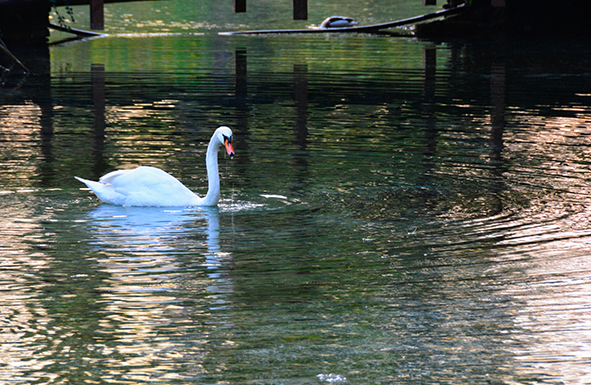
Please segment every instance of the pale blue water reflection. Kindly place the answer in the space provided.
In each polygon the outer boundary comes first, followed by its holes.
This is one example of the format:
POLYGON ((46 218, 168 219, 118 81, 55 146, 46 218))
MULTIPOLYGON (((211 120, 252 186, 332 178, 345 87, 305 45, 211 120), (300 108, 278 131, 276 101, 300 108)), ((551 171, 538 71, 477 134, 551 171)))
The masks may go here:
POLYGON ((589 46, 572 43, 571 49, 542 44, 443 44, 369 36, 333 37, 259 37, 220 40, 218 36, 162 36, 142 39, 110 38, 52 48, 47 69, 3 94, 0 115, 2 176, 0 214, 3 343, 0 358, 0 378, 7 383, 261 383, 265 384, 370 383, 586 383, 588 378, 591 324, 588 300, 590 290, 588 153, 591 146, 586 130, 591 120, 588 78, 589 46), (221 157, 222 203, 218 209, 122 208, 102 205, 73 179, 73 174, 92 178, 117 168, 146 163, 167 169, 200 194, 204 186, 204 149, 212 130, 220 124, 230 125, 236 134, 235 159, 221 157), (88 59, 77 52, 97 52, 105 57, 88 59), (153 58, 140 63, 140 47, 153 58))

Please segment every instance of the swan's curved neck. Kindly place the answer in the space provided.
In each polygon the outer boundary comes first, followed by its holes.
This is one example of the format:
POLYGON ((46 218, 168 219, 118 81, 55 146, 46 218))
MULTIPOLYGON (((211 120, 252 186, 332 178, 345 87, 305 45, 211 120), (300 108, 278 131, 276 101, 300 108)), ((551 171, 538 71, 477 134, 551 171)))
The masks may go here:
POLYGON ((212 136, 207 149, 206 162, 208 181, 208 190, 207 194, 203 199, 202 205, 213 206, 218 204, 220 197, 220 184, 218 164, 218 151, 220 146, 214 142, 216 138, 212 136))

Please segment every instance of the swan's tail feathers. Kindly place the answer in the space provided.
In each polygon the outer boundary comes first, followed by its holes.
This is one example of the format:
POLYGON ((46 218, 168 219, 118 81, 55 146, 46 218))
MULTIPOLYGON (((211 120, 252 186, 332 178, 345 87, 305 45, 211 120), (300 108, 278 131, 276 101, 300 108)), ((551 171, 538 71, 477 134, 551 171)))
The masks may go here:
POLYGON ((115 204, 124 205, 127 198, 119 192, 115 191, 112 185, 89 180, 75 176, 76 179, 83 183, 94 192, 96 196, 104 202, 109 203, 115 204))
POLYGON ((108 185, 98 182, 89 180, 75 176, 76 179, 83 183, 94 192, 98 195, 97 191, 102 191, 105 187, 109 186, 108 185))
POLYGON ((74 177, 74 178, 83 183, 87 185, 87 187, 91 188, 92 189, 91 185, 94 183, 98 183, 86 179, 75 176, 74 177))

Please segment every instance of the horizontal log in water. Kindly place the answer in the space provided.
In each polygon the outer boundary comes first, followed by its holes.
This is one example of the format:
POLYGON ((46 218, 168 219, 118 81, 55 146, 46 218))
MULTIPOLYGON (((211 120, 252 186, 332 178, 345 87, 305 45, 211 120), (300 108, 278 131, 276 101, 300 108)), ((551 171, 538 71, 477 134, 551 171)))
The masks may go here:
MULTIPOLYGON (((84 5, 88 5, 90 4, 90 0, 55 0, 55 5, 58 6, 65 6, 84 5)), ((103 0, 104 3, 112 3, 127 2, 148 1, 154 1, 152 0, 103 0)))
POLYGON ((298 33, 326 33, 345 32, 349 33, 354 32, 371 32, 378 31, 382 29, 393 28, 416 23, 436 18, 455 14, 465 10, 467 6, 464 5, 453 8, 443 10, 432 13, 401 20, 378 24, 341 28, 332 28, 298 29, 276 30, 260 30, 244 31, 222 32, 218 33, 221 35, 257 34, 275 34, 298 33))
POLYGON ((49 28, 57 30, 63 32, 71 33, 82 37, 97 37, 104 36, 104 34, 88 31, 77 29, 66 27, 51 23, 49 23, 49 28))

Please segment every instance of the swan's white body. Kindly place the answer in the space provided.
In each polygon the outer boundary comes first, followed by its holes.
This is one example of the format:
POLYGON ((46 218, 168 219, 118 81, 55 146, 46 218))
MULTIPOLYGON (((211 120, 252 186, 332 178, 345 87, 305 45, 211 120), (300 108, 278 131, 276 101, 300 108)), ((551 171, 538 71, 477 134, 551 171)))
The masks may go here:
POLYGON ((354 19, 350 17, 340 16, 332 16, 327 18, 321 23, 320 27, 321 29, 332 28, 339 28, 350 27, 354 26, 358 24, 354 19))
POLYGON ((75 178, 84 183, 104 202, 124 206, 214 206, 218 204, 220 197, 220 185, 218 165, 218 150, 224 144, 229 155, 233 157, 234 153, 232 146, 232 131, 227 127, 221 126, 214 133, 207 148, 206 161, 209 188, 205 197, 199 197, 180 182, 177 178, 158 168, 147 166, 138 167, 134 169, 113 171, 101 177, 98 182, 76 177, 75 178))

